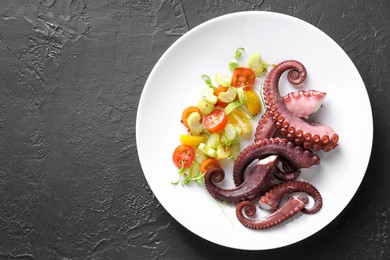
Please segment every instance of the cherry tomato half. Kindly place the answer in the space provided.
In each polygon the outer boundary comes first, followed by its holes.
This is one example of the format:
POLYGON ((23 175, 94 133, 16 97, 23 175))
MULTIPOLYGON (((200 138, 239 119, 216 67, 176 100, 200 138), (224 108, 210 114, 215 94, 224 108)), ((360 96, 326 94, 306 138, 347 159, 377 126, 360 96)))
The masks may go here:
POLYGON ((204 125, 207 130, 211 132, 218 132, 222 130, 226 125, 228 120, 226 114, 221 110, 215 110, 206 117, 204 121, 204 125))
POLYGON ((246 100, 247 98, 246 106, 248 110, 248 112, 251 116, 255 116, 257 114, 261 111, 261 103, 260 98, 257 93, 252 90, 247 90, 246 92, 245 90, 246 100))
POLYGON ((175 165, 179 168, 183 167, 186 168, 190 167, 195 157, 195 151, 191 146, 185 145, 179 145, 174 151, 172 158, 175 165))
POLYGON ((254 83, 256 76, 254 72, 249 68, 239 67, 240 68, 236 68, 233 72, 232 78, 231 85, 237 87, 243 87, 245 91, 246 90, 251 89, 254 83))
MULTIPOLYGON (((201 114, 201 112, 199 108, 194 106, 190 106, 186 108, 185 108, 182 113, 182 115, 181 122, 188 128, 187 120, 191 113, 194 112, 199 112, 197 113, 201 114)), ((201 123, 201 120, 200 121, 201 123)))

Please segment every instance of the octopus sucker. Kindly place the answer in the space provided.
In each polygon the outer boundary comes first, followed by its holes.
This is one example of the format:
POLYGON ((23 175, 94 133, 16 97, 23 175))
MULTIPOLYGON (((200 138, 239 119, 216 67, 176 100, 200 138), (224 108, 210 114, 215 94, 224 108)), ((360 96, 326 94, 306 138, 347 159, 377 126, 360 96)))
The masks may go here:
POLYGON ((314 200, 314 205, 309 209, 302 209, 302 212, 309 214, 313 214, 318 212, 322 207, 323 202, 322 197, 319 191, 311 184, 307 182, 303 181, 288 181, 290 182, 285 182, 278 185, 274 187, 268 191, 260 198, 259 202, 262 207, 269 208, 274 210, 278 209, 283 198, 294 192, 303 192, 311 196, 314 200))
POLYGON ((267 157, 271 155, 276 155, 282 160, 290 165, 294 170, 308 168, 320 164, 320 158, 316 155, 314 155, 311 151, 307 150, 296 149, 296 145, 284 138, 272 138, 270 139, 263 139, 255 142, 243 149, 237 157, 234 163, 233 170, 233 179, 236 186, 240 186, 244 180, 243 176, 246 169, 253 161, 267 157))
POLYGON ((280 208, 274 212, 260 219, 254 219, 248 218, 244 215, 242 211, 248 216, 253 216, 256 212, 256 208, 255 204, 251 201, 244 201, 239 203, 236 207, 236 215, 240 223, 246 227, 252 229, 267 229, 275 226, 289 219, 298 213, 303 210, 308 200, 301 196, 299 198, 293 197, 289 198, 287 202, 280 208))
POLYGON ((304 141, 303 143, 303 147, 306 149, 311 149, 312 147, 311 143, 308 141, 304 141))
POLYGON ((285 136, 288 135, 287 130, 285 128, 281 128, 280 131, 281 134, 285 136))
MULTIPOLYGON (((286 122, 290 126, 296 129, 294 140, 299 139, 304 143, 305 147, 309 149, 313 148, 314 141, 310 138, 314 135, 318 135, 320 139, 316 148, 320 148, 323 150, 327 150, 335 148, 338 141, 338 136, 333 129, 327 126, 318 124, 310 124, 290 111, 283 101, 283 98, 280 98, 279 85, 279 80, 281 76, 285 71, 289 70, 287 78, 291 84, 296 85, 303 83, 307 76, 306 70, 302 63, 294 60, 290 60, 279 63, 275 66, 267 76, 263 89, 264 93, 269 92, 264 98, 267 107, 271 101, 272 105, 270 111, 271 116, 277 127, 283 127, 283 125, 279 119, 279 118, 283 118, 282 122, 286 122), (331 136, 331 140, 334 145, 332 146, 327 146, 322 143, 322 137, 325 135, 331 136), (277 118, 275 115, 276 111, 278 114, 277 118)), ((315 96, 319 96, 316 92, 315 96)))
POLYGON ((229 189, 224 189, 215 185, 214 182, 219 182, 223 180, 225 174, 223 169, 219 167, 214 167, 208 170, 205 175, 204 182, 206 188, 211 196, 220 201, 228 203, 236 203, 240 201, 253 199, 268 190, 272 185, 272 181, 274 178, 274 172, 277 171, 277 165, 279 161, 275 155, 258 162, 256 165, 250 167, 248 176, 239 186, 229 189))
POLYGON ((297 138, 297 139, 294 140, 294 143, 297 145, 302 145, 302 140, 297 138))
POLYGON ((331 141, 335 144, 338 142, 339 138, 338 134, 333 134, 332 139, 331 137, 331 141))
POLYGON ((295 136, 299 139, 301 139, 302 135, 303 137, 303 132, 301 130, 297 130, 296 132, 295 130, 295 136))
POLYGON ((321 140, 323 144, 327 144, 328 143, 330 139, 328 135, 324 135, 321 139, 321 140))

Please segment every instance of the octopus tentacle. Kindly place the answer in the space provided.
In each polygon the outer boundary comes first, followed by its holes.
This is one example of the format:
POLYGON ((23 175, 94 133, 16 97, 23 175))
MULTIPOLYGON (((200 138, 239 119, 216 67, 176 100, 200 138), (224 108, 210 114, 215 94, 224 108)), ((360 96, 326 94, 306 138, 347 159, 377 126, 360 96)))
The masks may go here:
MULTIPOLYGON (((279 159, 281 163, 282 169, 281 171, 280 166, 277 167, 274 172, 274 177, 279 180, 282 181, 291 181, 297 179, 300 175, 301 171, 299 169, 295 169, 288 164, 288 161, 284 160, 279 159)), ((243 181, 244 180, 247 178, 248 174, 250 174, 248 170, 245 170, 243 177, 243 181)))
POLYGON ((267 139, 272 137, 277 129, 277 128, 273 121, 272 122, 272 117, 271 113, 267 110, 261 117, 256 128, 255 133, 255 141, 258 141, 262 139, 267 139))
POLYGON ((263 218, 259 219, 252 219, 245 217, 242 211, 244 211, 247 216, 253 216, 256 212, 256 207, 252 201, 243 201, 238 204, 236 208, 236 215, 238 219, 245 227, 253 229, 265 229, 273 227, 287 220, 302 210, 305 206, 308 201, 308 199, 302 196, 298 197, 300 198, 292 197, 280 208, 276 211, 269 215, 263 218))
MULTIPOLYGON (((318 111, 318 109, 322 106, 326 93, 314 90, 304 91, 306 90, 301 90, 296 92, 292 92, 282 97, 283 101, 286 106, 295 116, 307 119, 310 115, 318 111)), ((255 141, 267 138, 272 138, 277 129, 276 126, 272 120, 272 114, 267 110, 262 116, 259 121, 255 131, 255 141)))
POLYGON ((306 79, 307 75, 305 67, 300 62, 293 60, 289 60, 280 63, 273 68, 266 78, 263 90, 264 99, 270 113, 275 124, 280 130, 283 135, 289 133, 288 139, 292 140, 298 145, 302 145, 304 148, 309 149, 329 151, 336 147, 339 139, 339 137, 332 128, 323 125, 315 124, 311 124, 296 116, 286 107, 280 95, 279 88, 279 80, 281 76, 285 71, 290 70, 287 77, 290 83, 297 85, 302 83, 306 79))
POLYGON ((286 173, 278 171, 274 173, 274 175, 276 179, 280 180, 281 181, 291 181, 297 179, 300 175, 300 171, 294 171, 286 173))
POLYGON ((322 197, 320 193, 314 186, 307 182, 303 181, 289 181, 276 186, 268 191, 261 197, 259 201, 260 205, 263 209, 270 209, 275 210, 280 207, 280 203, 285 196, 294 192, 304 192, 311 196, 314 200, 314 205, 309 209, 306 208, 301 211, 307 214, 313 214, 318 212, 322 208, 323 202, 322 197))
POLYGON ((278 155, 281 161, 286 161, 291 168, 298 169, 302 169, 311 167, 319 164, 320 160, 318 156, 314 155, 312 151, 303 148, 295 145, 291 142, 286 139, 282 138, 273 138, 271 139, 263 139, 253 143, 240 152, 235 161, 233 168, 233 179, 236 186, 238 186, 242 184, 244 180, 244 174, 245 170, 253 161, 257 159, 261 159, 267 157, 271 155, 278 155))
POLYGON ((229 189, 224 189, 219 187, 214 184, 214 182, 219 182, 223 180, 224 176, 224 170, 219 167, 214 167, 208 170, 205 175, 204 179, 204 183, 206 188, 211 196, 218 200, 228 203, 236 203, 243 200, 253 199, 263 193, 271 187, 274 176, 274 171, 276 171, 278 162, 277 156, 270 156, 267 160, 263 160, 250 168, 250 173, 243 183, 237 187, 229 189))
POLYGON ((274 174, 275 178, 281 181, 289 181, 296 180, 300 175, 301 171, 299 170, 290 170, 286 172, 278 171, 277 170, 274 174))
POLYGON ((287 108, 294 116, 307 119, 310 115, 318 111, 320 107, 321 107, 326 96, 326 93, 313 90, 304 91, 306 90, 301 90, 296 92, 292 92, 282 97, 284 104, 287 108))
POLYGON ((281 163, 281 168, 279 165, 277 171, 275 171, 274 176, 277 179, 281 181, 289 181, 297 179, 300 175, 301 171, 300 169, 296 169, 289 164, 289 162, 282 158, 279 158, 279 159, 281 163))

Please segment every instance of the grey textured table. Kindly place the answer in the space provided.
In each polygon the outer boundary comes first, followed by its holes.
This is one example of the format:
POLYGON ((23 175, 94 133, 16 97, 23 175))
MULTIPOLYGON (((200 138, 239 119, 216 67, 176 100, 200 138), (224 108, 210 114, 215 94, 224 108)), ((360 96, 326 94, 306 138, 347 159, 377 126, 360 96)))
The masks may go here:
MULTIPOLYGON (((326 259, 390 259, 390 195, 389 180, 390 84, 390 1, 346 1, 332 0, 316 1, 204 0, 198 1, 160 0, 108 1, 76 0, 44 0, 40 1, 0 1, 0 259, 243 259, 247 258, 286 259, 292 257, 326 259), (374 120, 374 139, 371 160, 365 177, 355 197, 342 213, 324 229, 309 238, 295 244, 275 250, 259 251, 244 251, 231 249, 213 244, 193 234, 174 220, 157 201, 147 184, 138 160, 135 135, 135 121, 138 102, 145 82, 152 68, 164 51, 184 33, 205 21, 224 14, 248 10, 263 10, 289 14, 311 23, 329 35, 345 50, 357 67, 366 85, 371 101, 374 120)), ((364 127, 364 122, 357 122, 358 127, 364 127)))

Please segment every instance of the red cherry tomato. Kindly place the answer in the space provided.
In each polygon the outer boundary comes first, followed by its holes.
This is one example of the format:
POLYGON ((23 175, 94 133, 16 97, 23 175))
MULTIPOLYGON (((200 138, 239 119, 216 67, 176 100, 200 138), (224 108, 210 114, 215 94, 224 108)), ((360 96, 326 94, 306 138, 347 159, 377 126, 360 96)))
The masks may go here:
POLYGON ((195 151, 191 146, 185 145, 179 145, 174 151, 172 158, 175 165, 179 168, 183 167, 186 168, 190 167, 195 157, 195 151))
POLYGON ((221 110, 215 110, 206 117, 204 121, 204 125, 207 130, 211 132, 218 132, 222 130, 226 125, 228 120, 226 114, 221 110))
POLYGON ((243 87, 245 91, 246 90, 251 89, 254 83, 256 76, 254 72, 249 68, 247 68, 239 67, 234 70, 233 73, 231 84, 232 86, 239 87, 243 87))

